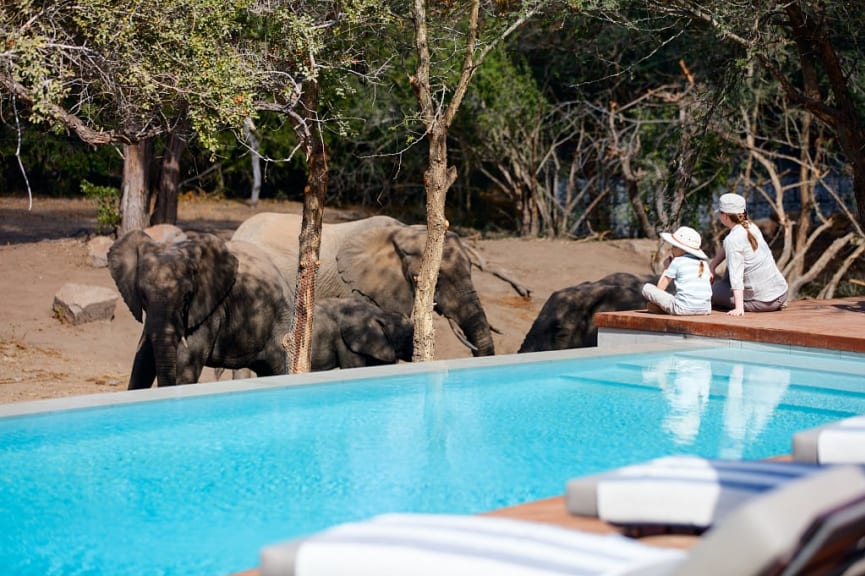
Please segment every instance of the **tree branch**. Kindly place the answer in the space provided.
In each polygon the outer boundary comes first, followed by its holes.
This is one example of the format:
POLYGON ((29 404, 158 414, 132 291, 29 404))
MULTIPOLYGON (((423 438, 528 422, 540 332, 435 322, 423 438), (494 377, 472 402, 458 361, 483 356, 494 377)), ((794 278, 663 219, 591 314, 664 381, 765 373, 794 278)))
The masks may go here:
MULTIPOLYGON (((114 130, 106 131, 95 130, 85 125, 81 119, 56 104, 47 104, 47 108, 52 117, 74 131, 81 140, 92 145, 101 145, 111 143, 133 144, 135 140, 114 130)), ((15 97, 31 106, 35 103, 35 99, 26 88, 8 75, 0 74, 0 85, 15 97)))

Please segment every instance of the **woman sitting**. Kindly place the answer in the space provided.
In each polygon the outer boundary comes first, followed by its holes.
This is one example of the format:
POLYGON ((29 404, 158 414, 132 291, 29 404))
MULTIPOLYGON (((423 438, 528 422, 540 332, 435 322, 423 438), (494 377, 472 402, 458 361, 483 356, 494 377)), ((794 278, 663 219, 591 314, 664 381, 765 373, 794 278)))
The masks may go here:
POLYGON ((766 312, 779 310, 786 307, 788 295, 788 284, 778 268, 770 249, 756 225, 747 218, 745 198, 732 192, 720 196, 719 209, 719 221, 730 230, 723 242, 723 246, 710 262, 709 268, 713 278, 712 305, 720 309, 727 310, 730 316, 742 316, 746 312, 766 312), (727 276, 720 280, 714 280, 714 271, 726 258, 727 264, 727 276))

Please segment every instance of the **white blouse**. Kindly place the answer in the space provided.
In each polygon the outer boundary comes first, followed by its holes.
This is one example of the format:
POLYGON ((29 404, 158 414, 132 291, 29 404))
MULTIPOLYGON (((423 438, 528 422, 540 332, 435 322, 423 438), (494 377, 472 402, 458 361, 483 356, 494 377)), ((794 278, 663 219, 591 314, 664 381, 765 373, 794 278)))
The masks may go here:
POLYGON ((741 225, 737 223, 723 241, 730 285, 733 290, 743 290, 743 298, 747 301, 771 302, 782 295, 788 288, 787 282, 778 269, 771 251, 757 226, 752 224, 747 230, 741 225), (757 250, 753 251, 748 238, 748 230, 757 239, 757 250))

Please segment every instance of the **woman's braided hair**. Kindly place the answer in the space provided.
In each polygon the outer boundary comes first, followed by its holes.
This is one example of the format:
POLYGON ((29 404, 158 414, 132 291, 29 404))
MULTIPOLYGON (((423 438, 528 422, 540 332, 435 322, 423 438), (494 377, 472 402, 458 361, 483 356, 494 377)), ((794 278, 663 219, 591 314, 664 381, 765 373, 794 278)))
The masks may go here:
POLYGON ((728 213, 727 215, 733 223, 742 225, 748 235, 749 242, 753 251, 757 250, 758 243, 756 238, 749 229, 751 224, 747 217, 747 213, 733 214, 728 213))

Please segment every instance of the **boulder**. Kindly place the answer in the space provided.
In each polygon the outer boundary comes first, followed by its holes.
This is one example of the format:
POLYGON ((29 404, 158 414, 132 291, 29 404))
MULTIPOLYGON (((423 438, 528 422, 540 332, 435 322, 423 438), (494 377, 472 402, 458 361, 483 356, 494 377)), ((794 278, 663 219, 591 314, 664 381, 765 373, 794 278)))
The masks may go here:
POLYGON ((93 321, 113 319, 116 305, 119 297, 113 290, 99 286, 85 285, 72 283, 68 283, 63 285, 55 295, 52 307, 53 315, 62 322, 77 325, 93 321))
POLYGON ((106 236, 96 236, 87 243, 88 260, 91 265, 96 268, 102 268, 107 267, 107 254, 109 249, 113 243, 113 238, 106 236))

